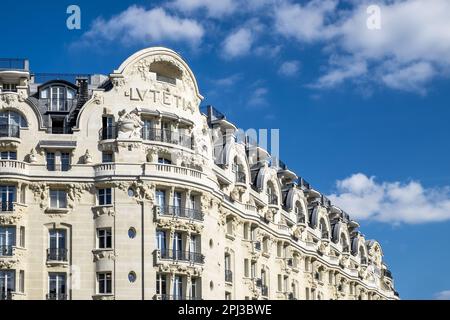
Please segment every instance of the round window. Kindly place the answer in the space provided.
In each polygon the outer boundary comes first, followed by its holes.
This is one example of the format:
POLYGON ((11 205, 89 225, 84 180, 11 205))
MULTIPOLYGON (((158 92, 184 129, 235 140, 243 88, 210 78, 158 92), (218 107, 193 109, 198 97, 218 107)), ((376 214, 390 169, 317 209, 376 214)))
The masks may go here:
POLYGON ((134 283, 136 280, 136 273, 132 271, 128 274, 128 278, 130 282, 130 283, 134 283))
POLYGON ((132 226, 128 231, 128 235, 130 239, 134 239, 136 236, 136 231, 132 226))
POLYGON ((130 197, 134 197, 135 195, 135 193, 133 189, 131 188, 129 188, 128 191, 128 196, 130 197))

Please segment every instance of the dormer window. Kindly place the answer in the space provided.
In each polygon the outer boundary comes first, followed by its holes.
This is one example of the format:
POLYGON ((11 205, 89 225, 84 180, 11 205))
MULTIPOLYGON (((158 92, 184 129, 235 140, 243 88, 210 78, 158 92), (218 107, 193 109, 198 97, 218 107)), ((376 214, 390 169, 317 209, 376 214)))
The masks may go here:
POLYGON ((46 102, 47 110, 50 111, 54 111, 65 112, 70 111, 77 92, 73 89, 62 85, 56 86, 51 86, 41 90, 40 94, 40 98, 46 102))
POLYGON ((5 92, 17 92, 17 84, 15 83, 3 83, 3 87, 2 91, 5 92))

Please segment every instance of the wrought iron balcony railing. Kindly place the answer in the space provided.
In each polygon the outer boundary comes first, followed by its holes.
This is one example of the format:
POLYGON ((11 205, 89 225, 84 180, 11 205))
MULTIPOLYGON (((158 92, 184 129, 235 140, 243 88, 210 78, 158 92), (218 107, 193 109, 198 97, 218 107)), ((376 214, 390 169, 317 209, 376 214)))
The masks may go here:
POLYGON ((152 141, 161 142, 178 145, 188 148, 193 149, 193 140, 191 136, 187 135, 177 132, 165 129, 161 129, 147 128, 144 127, 142 130, 142 139, 152 141))
POLYGON ((20 138, 20 128, 18 125, 10 124, 1 124, 0 127, 0 138, 8 137, 13 138, 20 138))
POLYGON ((195 263, 200 263, 200 264, 204 263, 204 255, 198 252, 184 251, 178 250, 167 249, 163 250, 160 250, 160 255, 161 259, 169 260, 180 261, 195 263))
POLYGON ((12 256, 13 254, 13 246, 11 245, 0 245, 0 256, 4 256, 2 257, 8 256, 12 256))
POLYGON ((46 300, 67 300, 68 298, 67 294, 61 293, 48 293, 46 296, 46 300))
POLYGON ((155 297, 156 300, 202 300, 202 298, 200 297, 194 297, 182 295, 175 295, 161 294, 157 294, 155 297))
POLYGON ((6 201, 8 202, 0 202, 0 212, 13 212, 14 210, 14 202, 6 201))
POLYGON ((159 206, 159 215, 164 216, 169 216, 183 218, 191 219, 201 221, 203 221, 203 214, 199 210, 177 206, 169 206, 165 205, 167 206, 159 206))
POLYGON ((67 260, 67 254, 68 250, 64 248, 50 248, 48 249, 47 250, 47 261, 51 261, 66 262, 67 260))
POLYGON ((12 291, 7 290, 9 291, 5 292, 0 292, 0 301, 8 300, 12 300, 12 291))

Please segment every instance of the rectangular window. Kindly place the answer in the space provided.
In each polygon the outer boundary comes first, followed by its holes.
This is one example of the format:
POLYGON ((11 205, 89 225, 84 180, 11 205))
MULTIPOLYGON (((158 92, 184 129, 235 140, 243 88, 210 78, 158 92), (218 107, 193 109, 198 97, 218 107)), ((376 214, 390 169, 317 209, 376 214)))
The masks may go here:
POLYGON ((162 230, 157 230, 156 233, 156 245, 157 249, 161 251, 161 254, 163 258, 165 258, 166 252, 166 232, 162 230))
POLYGON ((50 171, 54 171, 56 170, 55 161, 55 153, 51 152, 47 152, 46 154, 47 170, 50 171))
POLYGON ((0 211, 13 211, 14 209, 14 202, 16 201, 15 196, 16 198, 16 187, 14 186, 0 186, 0 211))
POLYGON ((62 153, 61 154, 61 171, 69 171, 70 169, 70 153, 66 153, 64 152, 62 153))
POLYGON ((166 194, 164 190, 156 190, 156 204, 160 207, 160 211, 163 215, 165 213, 166 209, 166 194))
POLYGON ((62 190, 50 190, 50 207, 53 208, 67 208, 67 195, 66 191, 62 190))
POLYGON ((0 288, 1 292, 0 293, 1 295, 5 295, 6 298, 10 298, 12 295, 12 293, 16 291, 15 278, 15 271, 5 270, 0 270, 0 284, 1 284, 0 288))
POLYGON ((102 189, 99 189, 98 191, 99 205, 108 205, 112 204, 112 189, 110 188, 106 188, 102 189))
POLYGON ((112 274, 109 272, 105 272, 103 273, 99 273, 97 274, 98 282, 98 293, 101 294, 111 294, 112 292, 112 274))
POLYGON ((25 246, 25 227, 21 226, 20 229, 20 237, 19 239, 20 243, 20 247, 24 248, 25 246))
POLYGON ((282 275, 278 274, 277 281, 278 279, 278 287, 277 287, 279 292, 283 291, 282 290, 282 284, 283 286, 282 281, 282 275))
POLYGON ((20 270, 19 275, 19 292, 24 293, 25 291, 25 278, 24 271, 22 270, 20 270))
POLYGON ((174 214, 177 216, 179 216, 181 212, 182 202, 182 196, 181 192, 174 192, 173 199, 174 214))
POLYGON ((229 292, 225 292, 225 300, 231 300, 231 293, 229 292))
POLYGON ((17 160, 17 152, 13 151, 2 151, 0 154, 1 161, 2 160, 17 160))
POLYGON ((111 152, 102 152, 102 163, 109 163, 113 162, 113 153, 111 152))
POLYGON ((199 283, 198 285, 199 279, 197 278, 191 278, 191 291, 190 295, 191 299, 195 300, 200 297, 199 290, 199 283))
POLYGON ((13 247, 16 245, 16 228, 7 226, 8 227, 1 226, 0 229, 0 256, 12 256, 13 247))
POLYGON ((252 262, 251 265, 251 278, 254 279, 257 277, 256 266, 256 262, 252 262))
POLYGON ((157 274, 156 277, 156 293, 157 295, 161 295, 163 300, 166 298, 167 292, 167 282, 166 275, 162 274, 157 274))
POLYGON ((98 248, 103 249, 108 249, 112 248, 112 233, 111 228, 99 228, 101 229, 97 229, 98 239, 98 248))
POLYGON ((305 288, 305 298, 306 300, 310 300, 310 295, 309 288, 305 288))
POLYGON ((116 138, 114 126, 114 121, 113 117, 103 117, 102 120, 102 140, 113 139, 115 139, 116 138))
POLYGON ((66 300, 67 298, 66 293, 66 274, 62 273, 49 273, 49 286, 48 299, 51 300, 66 300))
POLYGON ((171 160, 165 158, 159 157, 158 159, 158 163, 161 164, 165 164, 169 165, 171 164, 171 160))
POLYGON ((248 259, 244 259, 244 275, 245 277, 249 277, 249 261, 248 259))

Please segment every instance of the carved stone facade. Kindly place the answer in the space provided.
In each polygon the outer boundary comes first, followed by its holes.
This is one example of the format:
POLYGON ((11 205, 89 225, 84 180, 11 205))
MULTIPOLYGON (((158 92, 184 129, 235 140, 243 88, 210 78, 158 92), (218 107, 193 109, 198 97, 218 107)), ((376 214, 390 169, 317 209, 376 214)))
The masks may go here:
MULTIPOLYGON (((16 120, 22 116, 19 130, 0 135, 0 151, 16 152, 17 160, 0 160, 0 184, 10 196, 7 202, 1 204, 0 225, 9 242, 0 255, 0 272, 15 279, 8 291, 13 299, 229 299, 398 299, 393 286, 392 276, 383 261, 383 253, 378 242, 365 239, 354 222, 343 211, 324 200, 323 196, 290 171, 274 166, 268 157, 252 158, 249 145, 228 136, 226 147, 220 155, 215 150, 215 138, 234 126, 223 117, 219 121, 212 117, 213 109, 201 114, 199 105, 202 99, 194 75, 184 60, 177 53, 165 48, 148 48, 133 55, 100 84, 90 84, 89 99, 82 107, 68 110, 64 118, 70 130, 64 134, 54 131, 47 120, 51 117, 42 106, 40 89, 50 85, 24 86, 17 92, 0 92, 0 112, 13 112, 16 120), (54 287, 62 281, 66 286, 54 287)), ((18 72, 19 82, 28 85, 29 71, 18 72)), ((69 88, 83 89, 76 83, 69 88)))

